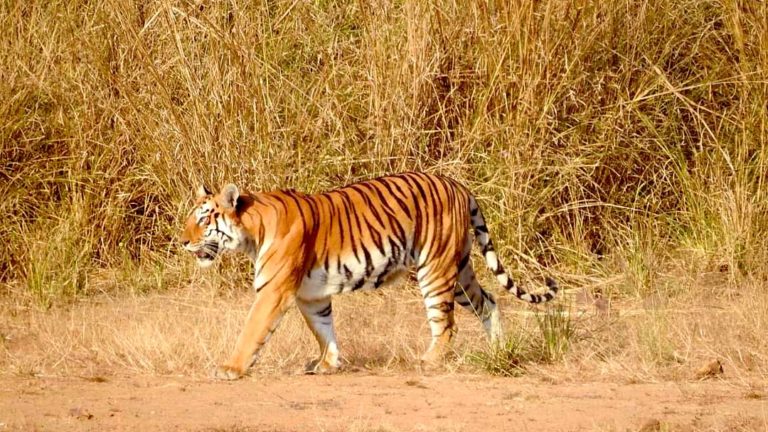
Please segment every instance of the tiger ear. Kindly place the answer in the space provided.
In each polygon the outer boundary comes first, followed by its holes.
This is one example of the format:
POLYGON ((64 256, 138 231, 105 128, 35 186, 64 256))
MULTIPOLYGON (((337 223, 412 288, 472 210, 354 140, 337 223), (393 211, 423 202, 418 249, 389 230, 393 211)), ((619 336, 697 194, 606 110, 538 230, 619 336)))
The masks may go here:
POLYGON ((196 198, 200 199, 212 194, 210 190, 205 186, 204 185, 200 185, 196 190, 196 198))
POLYGON ((233 209, 236 207, 237 201, 239 197, 239 191, 236 185, 232 184, 227 184, 222 190, 220 194, 221 198, 221 205, 226 209, 233 209))

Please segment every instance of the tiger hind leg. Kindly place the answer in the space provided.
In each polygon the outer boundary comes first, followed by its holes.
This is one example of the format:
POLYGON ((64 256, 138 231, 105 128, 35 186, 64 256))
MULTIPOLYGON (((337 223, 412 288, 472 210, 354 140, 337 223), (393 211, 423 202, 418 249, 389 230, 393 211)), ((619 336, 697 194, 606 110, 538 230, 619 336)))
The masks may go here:
POLYGON ((427 366, 439 366, 449 348, 451 340, 456 330, 454 318, 454 290, 457 279, 456 270, 442 271, 436 266, 425 265, 417 271, 417 277, 427 312, 427 316, 432 338, 428 349, 421 359, 427 366))
POLYGON ((309 301, 297 298, 296 303, 300 311, 319 344, 320 350, 320 356, 316 359, 309 362, 305 368, 305 373, 316 374, 332 373, 340 367, 339 353, 333 323, 332 308, 331 297, 323 299, 314 301, 309 301))
POLYGON ((455 289, 455 300, 463 307, 474 314, 480 319, 487 334, 490 339, 492 344, 498 344, 503 337, 503 331, 501 323, 500 316, 494 297, 483 289, 477 281, 469 255, 471 246, 471 239, 468 239, 468 248, 465 248, 464 254, 459 264, 459 270, 458 283, 455 289))

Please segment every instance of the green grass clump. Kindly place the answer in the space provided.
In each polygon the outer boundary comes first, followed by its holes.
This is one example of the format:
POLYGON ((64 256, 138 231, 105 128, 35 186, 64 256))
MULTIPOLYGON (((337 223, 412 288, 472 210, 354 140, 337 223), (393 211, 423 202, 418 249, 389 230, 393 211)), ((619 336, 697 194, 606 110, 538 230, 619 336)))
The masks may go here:
POLYGON ((533 363, 549 363, 561 360, 575 341, 576 333, 576 327, 569 310, 563 306, 557 305, 535 313, 536 331, 532 332, 517 328, 500 343, 490 345, 487 349, 466 353, 465 358, 467 363, 483 370, 492 375, 515 377, 524 374, 526 366, 533 363))
POLYGON ((529 360, 528 354, 530 349, 529 344, 523 339, 515 337, 507 337, 503 342, 497 345, 491 345, 488 349, 467 353, 464 360, 469 364, 479 368, 492 375, 511 377, 522 376, 525 372, 524 367, 524 363, 529 360))
POLYGON ((553 307, 548 308, 542 313, 536 314, 536 319, 541 336, 540 353, 539 355, 543 361, 557 361, 561 359, 568 350, 575 337, 575 330, 574 323, 570 314, 571 311, 559 304, 553 307))

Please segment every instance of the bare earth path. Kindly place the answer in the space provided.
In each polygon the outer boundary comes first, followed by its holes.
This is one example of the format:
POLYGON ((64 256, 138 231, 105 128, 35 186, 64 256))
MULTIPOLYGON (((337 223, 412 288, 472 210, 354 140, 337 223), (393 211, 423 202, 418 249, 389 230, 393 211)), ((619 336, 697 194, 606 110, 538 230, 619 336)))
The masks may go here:
POLYGON ((662 430, 767 430, 768 412, 765 400, 741 386, 726 382, 704 382, 640 384, 589 382, 550 384, 531 378, 504 379, 470 375, 433 375, 377 376, 355 373, 330 376, 257 376, 231 383, 168 377, 113 377, 101 383, 77 378, 3 378, 0 390, 0 431, 11 430, 67 431, 74 430, 282 431, 319 430, 386 431, 481 430, 562 431, 589 430, 612 431, 639 430, 650 420, 659 420, 662 430))

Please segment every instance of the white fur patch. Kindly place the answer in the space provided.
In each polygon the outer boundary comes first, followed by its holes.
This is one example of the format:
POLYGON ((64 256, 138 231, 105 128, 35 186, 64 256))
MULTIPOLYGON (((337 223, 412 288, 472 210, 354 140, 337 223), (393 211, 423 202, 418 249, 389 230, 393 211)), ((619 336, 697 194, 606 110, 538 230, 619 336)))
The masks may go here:
POLYGON ((419 280, 423 280, 426 276, 429 270, 425 267, 423 267, 417 271, 417 277, 419 280))
POLYGON ((496 253, 493 251, 488 251, 485 257, 488 265, 491 269, 495 271, 498 267, 498 259, 496 253))
POLYGON ((197 263, 198 267, 203 268, 208 268, 212 265, 214 261, 210 259, 197 259, 197 263))

